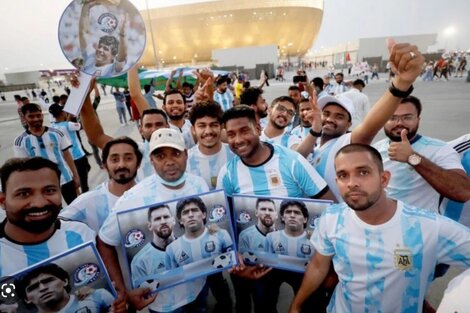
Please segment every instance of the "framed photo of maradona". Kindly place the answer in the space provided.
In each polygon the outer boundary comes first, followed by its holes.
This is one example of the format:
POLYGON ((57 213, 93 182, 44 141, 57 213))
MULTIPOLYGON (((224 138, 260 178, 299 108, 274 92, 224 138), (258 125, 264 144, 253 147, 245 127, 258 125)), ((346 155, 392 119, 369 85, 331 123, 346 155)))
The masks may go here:
POLYGON ((7 300, 5 297, 0 304, 0 312, 68 312, 91 313, 108 312, 117 295, 112 285, 104 265, 93 242, 87 242, 64 253, 45 260, 10 276, 7 282, 2 280, 2 285, 11 286, 15 297, 7 300))
POLYGON ((130 273, 129 278, 133 287, 150 287, 152 291, 161 290, 205 276, 223 271, 232 267, 237 264, 234 235, 225 193, 222 189, 210 192, 172 200, 147 206, 123 211, 117 213, 117 219, 122 241, 121 247, 130 273))
POLYGON ((146 44, 146 34, 144 20, 138 11, 129 0, 73 0, 64 11, 59 22, 58 33, 59 44, 67 60, 77 69, 89 75, 97 77, 111 77, 120 75, 127 72, 129 68, 136 64, 142 55, 146 44))
POLYGON ((270 267, 297 272, 304 272, 307 265, 314 253, 314 248, 310 241, 311 236, 315 230, 315 221, 327 207, 331 205, 332 201, 297 198, 279 198, 245 195, 232 195, 234 220, 237 236, 237 248, 242 256, 245 263, 249 265, 260 264, 270 267))

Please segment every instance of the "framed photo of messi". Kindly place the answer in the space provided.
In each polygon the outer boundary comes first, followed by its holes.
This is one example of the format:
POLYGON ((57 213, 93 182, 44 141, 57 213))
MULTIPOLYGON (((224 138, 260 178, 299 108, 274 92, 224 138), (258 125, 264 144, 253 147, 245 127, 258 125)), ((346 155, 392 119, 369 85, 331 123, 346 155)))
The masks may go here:
POLYGON ((146 34, 144 21, 138 10, 133 6, 129 0, 73 0, 64 11, 59 22, 58 31, 59 44, 67 60, 77 69, 89 75, 97 77, 114 77, 127 72, 129 68, 136 64, 142 55, 146 44, 146 34))
POLYGON ((1 306, 10 312, 68 312, 93 313, 108 312, 112 305, 117 295, 112 285, 103 263, 97 251, 94 243, 88 242, 74 248, 66 252, 29 267, 11 276, 9 283, 13 284, 16 295, 15 301, 3 302, 1 306))
POLYGON ((130 273, 129 277, 134 288, 148 286, 155 291, 164 289, 205 276, 226 270, 237 264, 236 254, 234 250, 234 233, 224 190, 215 191, 177 199, 144 207, 118 212, 117 216, 122 242, 122 247, 130 273))
POLYGON ((281 198, 244 195, 232 195, 233 210, 237 239, 237 247, 242 256, 245 263, 249 265, 260 264, 270 267, 297 272, 304 272, 306 266, 314 253, 314 248, 310 241, 311 236, 315 230, 315 221, 327 207, 333 203, 329 201, 298 198, 281 198))

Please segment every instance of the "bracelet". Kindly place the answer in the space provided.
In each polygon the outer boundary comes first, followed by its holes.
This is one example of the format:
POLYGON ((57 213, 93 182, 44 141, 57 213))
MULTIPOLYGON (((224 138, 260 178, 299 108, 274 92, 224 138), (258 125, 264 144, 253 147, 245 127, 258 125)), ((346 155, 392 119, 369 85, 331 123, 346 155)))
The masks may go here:
POLYGON ((322 134, 322 130, 319 131, 321 132, 316 132, 312 130, 314 129, 310 129, 309 131, 309 135, 310 134, 314 137, 320 137, 322 134))
POLYGON ((390 93, 394 96, 400 98, 406 98, 413 92, 414 88, 412 84, 407 91, 403 91, 396 88, 392 82, 389 88, 390 93))

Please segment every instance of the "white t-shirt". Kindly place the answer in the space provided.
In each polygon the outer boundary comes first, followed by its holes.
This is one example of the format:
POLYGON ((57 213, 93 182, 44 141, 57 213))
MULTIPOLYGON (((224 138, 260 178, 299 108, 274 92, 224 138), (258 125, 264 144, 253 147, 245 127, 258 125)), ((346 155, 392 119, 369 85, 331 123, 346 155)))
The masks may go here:
POLYGON ((292 149, 293 145, 298 145, 301 141, 300 137, 296 135, 294 135, 289 131, 288 131, 286 126, 286 128, 282 134, 275 137, 269 137, 265 134, 265 130, 262 131, 260 138, 261 141, 267 142, 272 144, 276 144, 284 147, 292 149))
POLYGON ((438 308, 436 312, 441 313, 467 312, 470 307, 470 269, 468 269, 450 281, 444 293, 444 295, 438 308))

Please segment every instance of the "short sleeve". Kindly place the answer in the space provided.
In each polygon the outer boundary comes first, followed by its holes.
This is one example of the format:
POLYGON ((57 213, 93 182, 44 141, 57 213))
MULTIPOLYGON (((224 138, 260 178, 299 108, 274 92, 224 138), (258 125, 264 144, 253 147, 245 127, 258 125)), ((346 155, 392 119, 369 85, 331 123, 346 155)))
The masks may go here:
POLYGON ((298 154, 295 162, 293 168, 293 176, 296 180, 305 195, 309 197, 314 197, 324 189, 328 185, 325 181, 312 166, 308 162, 308 161, 299 154, 298 154))
MULTIPOLYGON (((310 240, 313 246, 316 251, 323 255, 330 256, 335 254, 334 246, 330 240, 329 240, 327 231, 328 227, 327 218, 324 212, 321 217, 315 220, 315 229, 310 240)), ((334 225, 330 225, 331 228, 334 225)))

